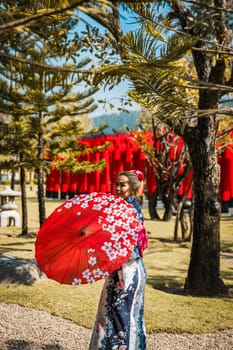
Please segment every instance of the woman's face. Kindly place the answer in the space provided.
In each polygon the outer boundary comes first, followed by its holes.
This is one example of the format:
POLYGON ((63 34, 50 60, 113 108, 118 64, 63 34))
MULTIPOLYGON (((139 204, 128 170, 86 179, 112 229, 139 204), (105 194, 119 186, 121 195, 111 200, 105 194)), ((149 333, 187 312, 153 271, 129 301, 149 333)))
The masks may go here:
POLYGON ((120 196, 121 198, 125 199, 132 195, 132 192, 129 184, 129 180, 127 176, 121 175, 122 176, 118 176, 116 182, 116 191, 115 189, 116 194, 120 196))

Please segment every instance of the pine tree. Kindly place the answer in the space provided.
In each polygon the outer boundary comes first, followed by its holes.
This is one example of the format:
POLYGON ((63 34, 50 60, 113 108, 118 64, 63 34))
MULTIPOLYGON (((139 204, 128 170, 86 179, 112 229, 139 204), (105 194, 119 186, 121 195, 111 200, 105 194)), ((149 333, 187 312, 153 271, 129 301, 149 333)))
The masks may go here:
MULTIPOLYGON (((65 159, 69 159, 69 167, 71 167, 71 157, 67 157, 71 150, 60 144, 59 133, 66 140, 66 144, 73 142, 77 148, 77 138, 86 134, 80 126, 79 118, 95 109, 94 100, 91 96, 96 92, 96 88, 91 87, 89 75, 78 74, 78 70, 86 66, 91 62, 88 58, 79 59, 82 48, 82 41, 75 33, 73 37, 69 34, 76 26, 78 22, 78 17, 71 13, 61 13, 54 16, 41 18, 31 22, 22 30, 18 27, 5 31, 6 35, 1 47, 8 57, 1 56, 0 65, 0 83, 5 87, 0 96, 0 109, 10 122, 10 127, 8 128, 9 136, 5 135, 1 142, 3 154, 8 147, 9 138, 15 137, 14 130, 16 122, 20 129, 21 141, 14 145, 10 161, 14 163, 14 167, 20 167, 23 179, 25 169, 35 169, 37 176, 40 226, 46 219, 44 191, 44 174, 50 169, 51 161, 43 156, 50 146, 52 153, 56 147, 57 153, 63 147, 62 151, 65 159), (72 88, 81 84, 81 90, 78 92, 72 88), (69 118, 67 125, 61 122, 62 118, 69 118), (53 141, 53 133, 56 128, 57 138, 53 141), (67 69, 63 68, 64 63, 67 69)), ((30 17, 33 11, 40 11, 46 4, 31 2, 14 4, 5 1, 4 13, 6 22, 16 18, 24 18, 25 14, 30 17)), ((88 171, 95 170, 98 165, 88 164, 88 171)), ((80 165, 79 170, 85 171, 87 164, 83 164, 83 169, 80 165)), ((23 228, 23 233, 27 234, 27 228, 23 228)), ((104 166, 103 161, 99 164, 100 168, 104 166)), ((74 157, 72 163, 73 170, 76 171, 74 167, 74 157)))

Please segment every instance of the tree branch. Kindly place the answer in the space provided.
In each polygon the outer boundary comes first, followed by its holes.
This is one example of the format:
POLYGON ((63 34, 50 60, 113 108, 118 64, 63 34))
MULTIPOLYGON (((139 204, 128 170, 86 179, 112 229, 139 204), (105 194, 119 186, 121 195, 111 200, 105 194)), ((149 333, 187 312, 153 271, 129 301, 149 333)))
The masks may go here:
MULTIPOLYGON (((40 18, 49 16, 64 12, 75 8, 81 5, 86 2, 88 1, 86 0, 77 0, 79 1, 75 1, 72 5, 67 6, 63 6, 55 9, 43 11, 34 15, 29 16, 29 17, 16 20, 3 24, 0 25, 0 31, 4 31, 8 30, 12 28, 15 28, 19 26, 24 25, 28 23, 39 19, 40 18)), ((104 0, 100 0, 100 2, 105 3, 107 2, 104 0)))
POLYGON ((82 70, 73 68, 66 66, 53 66, 37 62, 33 61, 34 60, 24 59, 16 56, 12 56, 7 54, 3 52, 0 52, 0 57, 19 62, 25 64, 29 64, 29 65, 37 67, 51 71, 68 73, 72 73, 89 74, 89 75, 93 74, 90 69, 88 70, 82 70))

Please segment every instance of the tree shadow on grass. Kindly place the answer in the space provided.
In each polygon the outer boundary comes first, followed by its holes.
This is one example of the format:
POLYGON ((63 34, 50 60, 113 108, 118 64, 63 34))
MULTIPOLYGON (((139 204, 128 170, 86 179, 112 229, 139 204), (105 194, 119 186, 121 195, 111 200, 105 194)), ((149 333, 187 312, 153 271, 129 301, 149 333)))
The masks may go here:
POLYGON ((229 222, 232 223, 233 217, 231 216, 221 216, 221 221, 229 222))
MULTIPOLYGON (((182 295, 186 296, 187 295, 184 290, 184 286, 182 282, 177 281, 176 277, 170 276, 163 276, 159 275, 161 276, 147 276, 147 284, 152 286, 154 289, 162 291, 169 294, 182 295)), ((226 287, 227 287, 229 291, 229 295, 228 296, 233 299, 233 285, 231 284, 227 284, 226 287)), ((223 272, 221 277, 228 279, 232 278, 232 273, 223 272)))
POLYGON ((33 250, 30 248, 23 248, 24 245, 33 244, 34 244, 34 241, 30 242, 21 242, 5 243, 1 243, 0 246, 0 255, 10 253, 12 251, 22 251, 30 252, 33 250), (17 246, 18 248, 15 247, 17 246))
POLYGON ((221 250, 222 252, 232 254, 231 257, 233 260, 233 251, 232 242, 221 242, 221 250))
POLYGON ((62 350, 63 348, 59 344, 55 344, 37 345, 36 343, 18 339, 11 339, 9 340, 8 340, 2 344, 0 344, 2 350, 19 350, 17 349, 24 350, 62 350))
POLYGON ((151 285, 153 288, 170 294, 185 295, 184 291, 184 287, 182 283, 177 281, 177 278, 174 276, 163 276, 159 275, 161 276, 147 276, 147 284, 151 285))

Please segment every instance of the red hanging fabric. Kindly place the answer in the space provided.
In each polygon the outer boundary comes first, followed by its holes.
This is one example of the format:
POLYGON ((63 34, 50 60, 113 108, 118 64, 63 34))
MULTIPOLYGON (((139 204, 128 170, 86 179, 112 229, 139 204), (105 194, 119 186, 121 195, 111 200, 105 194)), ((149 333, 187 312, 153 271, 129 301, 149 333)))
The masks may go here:
POLYGON ((61 181, 61 198, 63 199, 67 198, 68 195, 69 197, 70 178, 70 172, 62 172, 61 181))
POLYGON ((226 148, 224 153, 221 158, 221 178, 220 183, 221 197, 223 201, 230 201, 233 196, 233 152, 231 146, 230 146, 226 148))
POLYGON ((146 157, 143 151, 139 148, 134 152, 133 153, 133 169, 135 169, 139 170, 144 173, 145 173, 146 157))
POLYGON ((70 181, 69 192, 71 195, 72 196, 73 196, 78 193, 78 174, 76 174, 72 173, 70 176, 70 181))
POLYGON ((106 150, 107 151, 103 152, 103 158, 104 158, 106 162, 106 166, 104 170, 100 173, 100 182, 99 191, 101 192, 105 192, 107 193, 111 191, 111 185, 110 180, 111 182, 109 162, 110 159, 108 151, 106 150))
POLYGON ((149 195, 152 195, 154 191, 155 191, 157 187, 155 178, 152 166, 147 162, 146 171, 147 176, 146 177, 146 186, 149 195))
POLYGON ((192 197, 192 187, 190 186, 191 184, 193 174, 192 170, 191 170, 188 175, 183 181, 177 193, 179 196, 183 196, 186 195, 186 198, 191 199, 192 197))

